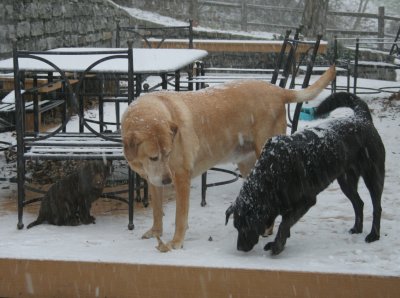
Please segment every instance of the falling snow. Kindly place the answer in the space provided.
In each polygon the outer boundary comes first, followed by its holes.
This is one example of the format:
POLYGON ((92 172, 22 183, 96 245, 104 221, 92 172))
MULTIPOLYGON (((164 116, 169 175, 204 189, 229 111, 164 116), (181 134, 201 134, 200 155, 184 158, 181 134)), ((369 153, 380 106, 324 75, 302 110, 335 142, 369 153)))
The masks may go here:
MULTIPOLYGON (((285 249, 279 256, 271 257, 270 253, 263 250, 264 245, 272 238, 262 238, 252 251, 245 253, 236 250, 237 233, 231 221, 225 227, 225 211, 236 198, 242 184, 240 180, 232 184, 207 189, 207 206, 200 207, 201 187, 200 178, 194 179, 191 189, 189 219, 189 227, 183 249, 164 254, 158 253, 156 239, 142 240, 141 235, 151 226, 152 220, 151 208, 140 208, 136 210, 134 219, 135 229, 131 231, 127 229, 128 219, 126 207, 117 214, 111 211, 96 214, 96 224, 73 227, 62 227, 43 225, 30 229, 17 230, 17 213, 0 207, 0 257, 57 260, 79 260, 124 263, 219 267, 230 268, 245 268, 306 271, 359 273, 400 276, 400 251, 394 248, 400 247, 400 211, 398 196, 400 192, 400 173, 398 169, 400 162, 400 137, 398 131, 400 127, 400 102, 381 99, 385 95, 367 95, 362 97, 366 99, 373 113, 374 123, 381 135, 387 151, 386 178, 382 201, 383 211, 380 241, 368 244, 363 240, 369 231, 372 209, 368 192, 363 183, 360 183, 360 196, 364 199, 365 229, 361 235, 350 235, 347 230, 353 225, 354 218, 352 206, 342 193, 338 185, 334 183, 318 196, 318 202, 292 229, 292 236, 288 242, 285 249)), ((175 204, 173 200, 165 201, 164 232, 163 241, 173 237, 175 204)), ((0 206, 16 198, 16 185, 8 182, 0 182, 0 206)), ((228 177, 220 173, 209 171, 208 182, 220 181, 228 177)), ((390 82, 362 80, 358 83, 373 86, 391 85, 390 82)), ((326 120, 322 119, 317 121, 300 121, 300 127, 313 126, 326 120)), ((24 212, 24 224, 28 223, 35 219, 38 214, 24 212)), ((348 111, 340 109, 328 117, 345 117, 348 111)), ((3 140, 15 140, 11 133, 2 134, 3 140)), ((0 168, 7 168, 3 153, 0 157, 0 168)), ((78 121, 74 117, 70 126, 76 126, 78 121)), ((326 89, 320 99, 330 94, 326 89)), ((29 286, 29 276, 25 276, 27 282, 29 286)), ((9 174, 6 170, 1 174, 9 174)), ((344 83, 345 78, 339 77, 344 83)), ((225 167, 233 169, 231 165, 225 167)))

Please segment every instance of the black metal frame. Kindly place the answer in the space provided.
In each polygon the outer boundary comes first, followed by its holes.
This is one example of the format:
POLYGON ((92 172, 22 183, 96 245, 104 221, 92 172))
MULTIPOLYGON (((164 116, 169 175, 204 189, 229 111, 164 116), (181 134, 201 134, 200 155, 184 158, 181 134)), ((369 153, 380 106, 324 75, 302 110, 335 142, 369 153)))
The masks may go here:
MULTIPOLYGON (((346 91, 350 93, 351 71, 351 67, 353 64, 353 84, 352 88, 354 94, 379 94, 380 92, 384 92, 395 93, 392 91, 388 91, 384 89, 391 89, 389 88, 383 88, 359 87, 357 86, 358 78, 359 58, 361 45, 376 45, 378 46, 391 45, 390 49, 387 49, 387 56, 390 56, 394 58, 400 58, 399 40, 400 36, 400 25, 394 39, 382 38, 338 38, 336 35, 334 38, 334 58, 336 65, 346 68, 347 72, 347 82, 346 91), (352 44, 355 48, 354 55, 353 59, 348 57, 345 59, 338 57, 338 40, 347 40, 352 42, 352 44), (361 89, 365 91, 359 91, 356 89, 361 89)), ((389 65, 382 65, 370 64, 379 68, 396 69, 400 69, 400 65, 399 64, 387 62, 389 65)), ((343 89, 343 86, 336 86, 336 81, 334 85, 334 90, 339 89, 343 89)))
POLYGON ((171 32, 185 32, 187 29, 188 44, 188 48, 191 49, 193 48, 193 21, 189 19, 189 25, 185 26, 168 26, 158 27, 136 26, 120 26, 119 22, 117 22, 116 37, 116 48, 120 47, 121 31, 125 31, 131 33, 135 36, 140 37, 145 43, 148 48, 152 48, 149 38, 161 38, 156 48, 160 48, 163 43, 167 38, 171 38, 171 32))
MULTIPOLYGON (((116 33, 116 40, 115 45, 119 49, 121 41, 121 32, 125 32, 129 33, 129 38, 139 39, 144 41, 145 47, 152 48, 152 43, 148 40, 151 38, 160 38, 160 40, 156 46, 156 48, 160 48, 166 39, 169 38, 179 37, 182 35, 186 35, 188 39, 188 49, 193 49, 193 20, 189 20, 189 24, 186 26, 161 26, 157 27, 149 26, 120 26, 119 21, 117 22, 116 33), (173 36, 173 33, 180 33, 177 36, 173 36)), ((161 83, 151 86, 146 86, 146 88, 142 88, 142 84, 146 78, 146 76, 137 76, 137 85, 139 92, 149 92, 155 90, 160 87, 163 89, 167 89, 169 85, 173 86, 177 92, 182 89, 180 82, 180 72, 176 72, 173 74, 161 74, 161 83), (170 82, 174 79, 174 83, 170 82)), ((191 77, 192 73, 193 65, 188 65, 187 70, 188 76, 191 77)))
MULTIPOLYGON (((298 44, 304 44, 309 45, 308 50, 304 54, 302 58, 296 64, 296 61, 293 62, 294 72, 291 76, 291 82, 288 89, 293 89, 295 86, 295 79, 298 73, 300 65, 303 63, 304 59, 307 59, 307 64, 306 62, 307 67, 306 71, 301 88, 306 88, 308 87, 315 61, 317 56, 320 43, 321 39, 322 39, 322 35, 317 35, 316 41, 301 41, 294 39, 292 44, 289 40, 289 44, 293 47, 293 46, 297 47, 298 44)), ((298 126, 298 122, 303 103, 297 103, 295 109, 294 115, 292 120, 290 114, 290 104, 288 107, 288 118, 290 123, 288 127, 291 127, 291 133, 296 132, 298 126)))
POLYGON ((13 123, 11 123, 7 120, 0 117, 0 133, 5 132, 11 131, 15 129, 15 124, 13 123))
MULTIPOLYGON (((360 45, 365 44, 369 44, 372 42, 370 41, 366 42, 359 38, 356 38, 355 42, 356 42, 355 56, 354 63, 353 85, 353 93, 357 95, 357 89, 358 71, 359 63, 360 45)), ((378 44, 392 44, 392 47, 388 55, 391 56, 394 54, 395 45, 397 47, 397 43, 398 36, 397 36, 395 41, 378 41, 373 43, 378 44)), ((380 90, 377 90, 373 88, 362 88, 371 91, 363 92, 358 92, 358 94, 373 93, 380 93, 380 90)), ((400 65, 398 64, 394 64, 394 63, 389 66, 378 66, 381 68, 387 68, 400 69, 400 65)), ((400 32, 400 27, 399 30, 400 32)))
POLYGON ((400 57, 400 48, 398 43, 400 36, 400 24, 395 38, 389 53, 389 55, 394 55, 396 52, 397 57, 400 57))
MULTIPOLYGON (((105 61, 116 59, 126 59, 128 66, 128 73, 123 75, 127 77, 128 89, 125 100, 129 103, 134 100, 134 84, 132 43, 129 43, 128 49, 121 50, 99 51, 72 52, 40 51, 19 51, 15 45, 13 51, 14 75, 14 81, 16 112, 17 152, 17 177, 18 199, 18 229, 23 229, 23 208, 27 205, 42 199, 36 198, 26 201, 25 194, 25 189, 33 190, 43 195, 43 193, 26 184, 25 169, 26 161, 30 158, 26 156, 31 146, 40 146, 41 142, 47 141, 56 136, 60 136, 66 140, 70 137, 96 137, 109 142, 113 146, 122 148, 121 135, 117 132, 111 133, 109 132, 103 133, 92 128, 90 119, 85 118, 83 109, 84 103, 84 92, 82 88, 84 84, 85 77, 92 71, 95 66, 105 61), (35 59, 41 61, 52 67, 55 73, 59 73, 59 79, 64 85, 64 101, 62 123, 52 132, 40 132, 36 124, 33 132, 27 132, 25 125, 25 97, 30 91, 34 96, 36 89, 25 90, 24 96, 21 93, 24 81, 28 74, 19 68, 19 58, 35 59), (85 71, 79 74, 79 78, 78 85, 74 91, 65 72, 56 65, 43 57, 50 55, 90 55, 101 54, 107 56, 91 64, 85 71), (78 132, 67 132, 67 125, 71 116, 74 112, 78 113, 80 123, 78 132), (84 129, 90 131, 85 133, 84 129)), ((127 203, 129 216, 128 229, 134 229, 133 218, 134 209, 133 200, 133 195, 135 188, 135 178, 136 174, 128 168, 128 191, 128 199, 120 197, 121 191, 108 193, 104 193, 102 196, 127 203)), ((93 156, 87 156, 83 157, 78 154, 61 156, 56 157, 49 155, 40 157, 41 160, 52 159, 102 159, 106 158, 124 160, 124 156, 103 156, 93 153, 93 156)), ((37 101, 34 108, 35 117, 37 120, 37 101)), ((38 73, 30 72, 29 74, 35 78, 38 73)), ((51 71, 49 81, 54 79, 51 71)), ((102 126, 108 124, 99 122, 98 125, 102 126)), ((75 145, 71 143, 71 149, 75 145)), ((34 102, 38 99, 34 97, 34 102)))

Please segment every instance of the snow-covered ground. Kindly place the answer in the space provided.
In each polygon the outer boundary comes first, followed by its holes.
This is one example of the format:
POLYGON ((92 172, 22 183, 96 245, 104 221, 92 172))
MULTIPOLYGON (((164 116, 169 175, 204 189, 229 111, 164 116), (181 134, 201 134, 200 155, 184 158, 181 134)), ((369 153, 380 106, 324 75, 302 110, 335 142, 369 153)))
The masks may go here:
MULTIPOLYGON (((242 180, 228 185, 209 188, 207 194, 207 206, 200 208, 200 196, 201 190, 199 177, 193 180, 190 198, 189 227, 183 249, 162 254, 155 247, 157 243, 156 239, 142 240, 141 235, 151 226, 152 220, 151 208, 137 208, 134 219, 135 229, 131 231, 127 229, 128 218, 127 211, 111 212, 106 211, 95 214, 97 220, 95 225, 72 227, 60 227, 42 224, 31 229, 16 230, 17 213, 3 206, 16 203, 16 185, 8 182, 0 182, 0 258, 16 258, 58 260, 75 260, 145 264, 162 264, 232 268, 252 268, 256 269, 354 273, 395 276, 400 276, 400 228, 399 224, 400 208, 398 197, 400 190, 400 134, 399 101, 387 101, 388 93, 361 95, 368 103, 372 111, 375 124, 383 139, 387 154, 385 187, 382 200, 383 209, 380 240, 369 245, 363 240, 371 228, 372 209, 369 195, 362 181, 359 188, 360 194, 365 203, 364 213, 365 217, 364 232, 358 235, 352 235, 347 232, 353 225, 354 218, 352 206, 335 182, 319 195, 317 203, 293 228, 285 249, 279 256, 272 257, 269 252, 263 251, 263 246, 272 239, 263 237, 251 252, 245 253, 236 250, 237 233, 231 222, 225 227, 225 211, 235 199, 241 186, 242 180)), ((174 199, 165 200, 164 232, 163 241, 171 240, 174 231, 175 205, 174 199)), ((376 81, 359 79, 359 84, 370 87, 393 86, 393 82, 376 81)), ((0 175, 9 175, 11 165, 6 165, 4 155, 0 154, 0 175)), ((24 225, 36 219, 36 213, 24 212, 24 225)), ((331 117, 345 117, 350 112, 344 108, 333 113, 331 117)), ((325 120, 301 121, 300 126, 314 125, 325 120)), ((211 171, 209 181, 227 178, 211 171)), ((1 139, 15 142, 13 136, 8 133, 1 135, 1 139)), ((324 98, 330 92, 326 90, 318 99, 324 98)), ((344 78, 339 77, 339 83, 344 82, 344 78)), ((232 165, 225 166, 233 169, 232 165)))

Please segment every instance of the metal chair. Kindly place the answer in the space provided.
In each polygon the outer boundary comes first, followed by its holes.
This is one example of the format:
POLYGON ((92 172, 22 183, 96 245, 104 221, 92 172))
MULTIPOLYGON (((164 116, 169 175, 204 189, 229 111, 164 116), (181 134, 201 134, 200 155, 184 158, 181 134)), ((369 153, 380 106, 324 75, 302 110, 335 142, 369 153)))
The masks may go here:
MULTIPOLYGON (((18 197, 18 228, 23 229, 23 209, 27 205, 40 200, 45 192, 29 185, 28 180, 25 174, 27 160, 90 160, 95 159, 124 160, 121 137, 117 132, 102 131, 100 128, 106 125, 118 125, 118 123, 105 122, 101 117, 96 121, 85 115, 84 107, 86 98, 83 90, 84 80, 98 64, 114 59, 125 59, 128 66, 128 102, 133 101, 133 64, 132 45, 128 49, 120 50, 75 52, 35 51, 19 51, 15 45, 13 51, 16 119, 17 145, 17 175, 18 197), (43 69, 51 69, 48 74, 52 79, 46 84, 53 84, 57 81, 63 83, 63 90, 57 99, 63 101, 61 123, 51 131, 39 131, 36 126, 33 131, 27 130, 25 123, 25 100, 33 98, 33 112, 36 123, 38 119, 38 99, 36 95, 38 88, 36 75, 43 75, 43 71, 33 69, 28 72, 20 68, 21 59, 32 59, 32 61, 41 61, 43 69), (93 58, 97 55, 101 56, 83 71, 79 73, 79 79, 76 87, 72 88, 68 74, 53 62, 48 59, 49 55, 86 55, 93 58), (74 113, 79 117, 79 127, 66 127, 74 113), (26 190, 35 191, 39 196, 28 200, 25 195, 26 190), (33 79, 34 83, 30 89, 23 86, 27 78, 33 79)), ((129 221, 128 228, 133 230, 133 193, 135 188, 134 179, 134 173, 128 168, 127 188, 128 199, 120 197, 121 191, 102 193, 105 197, 122 201, 128 204, 129 221)))

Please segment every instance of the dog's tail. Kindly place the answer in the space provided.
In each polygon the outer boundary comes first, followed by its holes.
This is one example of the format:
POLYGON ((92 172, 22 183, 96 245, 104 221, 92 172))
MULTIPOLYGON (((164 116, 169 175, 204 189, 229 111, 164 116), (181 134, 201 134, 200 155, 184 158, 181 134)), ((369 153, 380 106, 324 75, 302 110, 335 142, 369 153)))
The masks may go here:
POLYGON ((356 116, 359 116, 365 119, 372 121, 372 117, 367 104, 362 100, 354 94, 345 92, 338 92, 340 93, 335 93, 329 96, 318 106, 314 112, 314 116, 320 116, 328 113, 336 109, 336 108, 345 107, 351 108, 354 112, 356 116))
POLYGON ((286 99, 288 103, 292 103, 309 101, 313 99, 335 78, 336 72, 335 65, 332 65, 318 80, 308 87, 304 89, 298 90, 289 90, 285 89, 289 95, 286 99))

